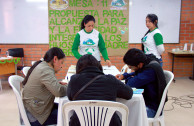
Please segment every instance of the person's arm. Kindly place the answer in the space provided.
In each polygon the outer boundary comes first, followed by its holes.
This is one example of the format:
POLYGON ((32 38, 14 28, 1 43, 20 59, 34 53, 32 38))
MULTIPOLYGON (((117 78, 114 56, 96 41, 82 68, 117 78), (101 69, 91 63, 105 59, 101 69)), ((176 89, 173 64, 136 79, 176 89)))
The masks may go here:
POLYGON ((117 79, 118 83, 118 88, 117 93, 117 97, 129 100, 130 99, 131 99, 133 95, 133 91, 131 87, 127 85, 126 85, 120 81, 118 80, 117 79))
POLYGON ((78 53, 78 48, 80 44, 80 35, 77 33, 74 40, 72 48, 72 52, 77 59, 78 59, 83 55, 80 55, 79 51, 78 53))
POLYGON ((45 85, 48 90, 56 97, 61 97, 66 95, 66 93, 67 85, 63 85, 59 84, 59 82, 55 76, 55 75, 54 71, 52 71, 49 69, 46 70, 46 68, 41 74, 40 82, 45 85))
POLYGON ((132 98, 133 92, 132 88, 130 86, 126 85, 119 80, 117 80, 114 76, 110 75, 109 75, 112 81, 117 83, 117 97, 120 98, 127 99, 127 100, 132 98))
POLYGON ((103 38, 101 34, 99 32, 99 44, 98 42, 99 49, 105 61, 108 60, 109 60, 107 50, 105 46, 105 43, 103 38))
POLYGON ((163 38, 161 34, 160 33, 156 33, 154 36, 155 44, 156 42, 157 49, 160 55, 163 55, 161 54, 165 51, 163 43, 163 38))
POLYGON ((124 78, 122 79, 127 79, 127 78, 135 75, 135 72, 129 73, 126 72, 123 74, 124 78))
POLYGON ((128 79, 126 84, 130 86, 131 87, 133 87, 138 88, 150 83, 151 82, 156 80, 156 75, 154 70, 152 69, 149 69, 145 70, 143 72, 139 73, 133 77, 126 78, 128 79))
POLYGON ((70 101, 72 101, 72 94, 71 96, 72 88, 72 81, 70 79, 70 81, 67 88, 67 96, 70 101))

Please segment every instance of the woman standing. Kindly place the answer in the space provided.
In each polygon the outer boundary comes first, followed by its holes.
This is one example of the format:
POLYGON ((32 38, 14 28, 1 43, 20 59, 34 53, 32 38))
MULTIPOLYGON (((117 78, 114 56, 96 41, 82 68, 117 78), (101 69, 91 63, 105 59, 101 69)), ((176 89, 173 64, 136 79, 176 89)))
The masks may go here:
POLYGON ((32 66, 28 72, 26 77, 23 82, 24 86, 25 85, 22 93, 24 106, 26 110, 29 121, 32 126, 39 126, 46 125, 57 124, 57 120, 58 104, 55 104, 54 101, 55 97, 61 97, 66 95, 66 90, 67 88, 66 83, 60 82, 59 82, 55 76, 55 72, 56 73, 60 70, 61 70, 65 57, 65 55, 61 49, 56 47, 53 47, 47 51, 44 57, 44 61, 38 61, 32 66))
POLYGON ((159 59, 161 67, 162 66, 163 66, 162 58, 161 56, 164 51, 165 51, 163 43, 163 38, 161 33, 159 29, 158 28, 158 17, 154 14, 148 14, 146 18, 146 25, 148 29, 149 29, 145 35, 142 39, 143 48, 142 48, 146 55, 147 54, 151 54, 155 55, 157 59, 159 59))
POLYGON ((81 23, 81 31, 80 31, 76 34, 72 48, 72 51, 75 57, 78 59, 83 55, 86 54, 91 54, 99 61, 101 61, 100 57, 100 53, 101 53, 104 59, 108 66, 110 66, 112 65, 108 57, 108 55, 107 51, 105 47, 105 43, 101 34, 95 29, 94 30, 95 18, 91 15, 86 15, 83 19, 81 23), (78 51, 78 46, 80 50, 78 51))

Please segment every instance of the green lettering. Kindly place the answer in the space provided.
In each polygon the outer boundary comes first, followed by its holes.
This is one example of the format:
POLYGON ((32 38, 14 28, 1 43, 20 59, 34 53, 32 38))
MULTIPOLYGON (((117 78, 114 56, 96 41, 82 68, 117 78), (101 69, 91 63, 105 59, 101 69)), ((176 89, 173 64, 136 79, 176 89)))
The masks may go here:
POLYGON ((109 24, 108 19, 106 17, 104 20, 104 24, 110 25, 109 24))
POLYGON ((51 33, 53 33, 55 26, 49 26, 49 29, 51 29, 51 33))
POLYGON ((73 30, 74 32, 72 33, 77 33, 80 29, 79 30, 79 26, 73 26, 73 30))
POLYGON ((122 25, 126 25, 125 20, 126 22, 126 18, 121 18, 121 20, 122 20, 120 24, 122 25))
POLYGON ((51 18, 49 22, 49 25, 55 25, 55 23, 54 18, 51 18))
POLYGON ((118 43, 117 42, 113 42, 113 49, 117 49, 118 47, 118 43))
POLYGON ((109 40, 107 47, 108 48, 112 48, 112 44, 109 40))
POLYGON ((118 17, 124 17, 123 11, 121 10, 120 9, 118 17))

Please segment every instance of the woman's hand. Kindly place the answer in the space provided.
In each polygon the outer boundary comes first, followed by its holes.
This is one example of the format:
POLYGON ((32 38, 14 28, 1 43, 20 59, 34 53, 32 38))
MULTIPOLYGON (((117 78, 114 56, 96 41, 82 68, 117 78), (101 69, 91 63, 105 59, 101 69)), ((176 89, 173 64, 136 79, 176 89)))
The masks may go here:
POLYGON ((119 80, 123 80, 124 78, 125 77, 121 74, 117 74, 115 77, 119 80))
POLYGON ((109 68, 112 64, 110 60, 106 60, 106 62, 109 68))
POLYGON ((67 83, 65 82, 60 81, 59 84, 63 85, 67 85, 67 83))

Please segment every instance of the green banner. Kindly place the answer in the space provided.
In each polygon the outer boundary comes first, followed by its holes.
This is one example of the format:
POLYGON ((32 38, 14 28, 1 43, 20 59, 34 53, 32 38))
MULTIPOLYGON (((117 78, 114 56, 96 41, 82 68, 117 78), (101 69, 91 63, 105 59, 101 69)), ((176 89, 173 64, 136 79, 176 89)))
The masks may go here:
POLYGON ((80 26, 81 22, 85 15, 89 14, 94 16, 96 20, 95 25, 95 29, 99 31, 102 35, 104 39, 109 56, 116 56, 121 55, 123 56, 128 49, 128 29, 129 5, 128 1, 120 0, 49 0, 48 4, 49 28, 49 47, 60 47, 68 57, 73 55, 71 50, 76 33, 80 31, 80 26))

